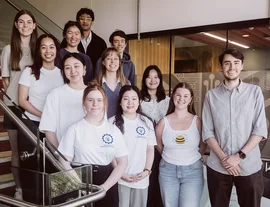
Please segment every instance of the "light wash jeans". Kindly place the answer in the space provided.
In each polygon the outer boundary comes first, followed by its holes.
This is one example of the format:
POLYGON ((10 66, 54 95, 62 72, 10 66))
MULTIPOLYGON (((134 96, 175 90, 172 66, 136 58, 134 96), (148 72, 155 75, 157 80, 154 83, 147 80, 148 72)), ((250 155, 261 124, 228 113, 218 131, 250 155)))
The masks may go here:
POLYGON ((203 169, 203 164, 201 160, 199 160, 192 164, 187 166, 179 166, 172 164, 168 163, 161 158, 159 169, 159 180, 162 199, 165 207, 199 207, 204 184, 203 169))

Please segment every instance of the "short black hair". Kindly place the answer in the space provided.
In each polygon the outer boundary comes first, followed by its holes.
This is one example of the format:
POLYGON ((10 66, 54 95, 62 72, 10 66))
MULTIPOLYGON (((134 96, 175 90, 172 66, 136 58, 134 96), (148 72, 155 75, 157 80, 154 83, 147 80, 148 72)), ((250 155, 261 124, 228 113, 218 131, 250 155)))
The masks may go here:
POLYGON ((92 19, 93 22, 94 20, 95 19, 93 10, 92 10, 88 8, 82 8, 77 12, 76 16, 76 20, 79 21, 80 16, 84 14, 86 14, 90 15, 90 16, 92 19))
POLYGON ((222 65, 224 57, 227 54, 232 55, 234 58, 242 60, 241 61, 243 65, 244 60, 244 56, 240 50, 233 48, 228 48, 230 49, 226 49, 219 57, 219 61, 220 65, 222 65))
POLYGON ((80 22, 74 21, 69 21, 65 24, 62 35, 64 36, 62 37, 65 37, 67 30, 71 27, 76 26, 79 30, 81 34, 82 37, 83 35, 83 30, 80 24, 78 23, 80 22))
POLYGON ((124 31, 120 30, 117 30, 115 31, 110 35, 109 40, 110 43, 113 44, 113 41, 115 36, 119 36, 125 39, 125 42, 127 42, 127 37, 124 31))

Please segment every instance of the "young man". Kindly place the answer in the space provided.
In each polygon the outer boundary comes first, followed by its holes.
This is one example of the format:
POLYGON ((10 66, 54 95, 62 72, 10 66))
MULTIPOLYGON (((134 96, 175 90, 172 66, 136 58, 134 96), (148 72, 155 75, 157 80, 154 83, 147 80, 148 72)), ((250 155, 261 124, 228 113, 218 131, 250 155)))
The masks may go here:
MULTIPOLYGON (((126 34, 122 31, 121 30, 117 30, 111 34, 109 38, 109 40, 111 44, 111 46, 118 50, 119 54, 120 53, 122 60, 122 66, 123 72, 126 78, 130 81, 131 85, 135 85, 135 67, 133 63, 130 59, 130 55, 126 52, 125 53, 125 49, 127 45, 127 38, 126 34)), ((97 61, 96 66, 96 78, 98 75, 100 70, 101 62, 101 58, 97 61)))
MULTIPOLYGON (((95 18, 94 13, 91 9, 85 8, 81 8, 77 13, 76 17, 76 21, 78 21, 82 27, 83 31, 83 36, 79 45, 78 46, 78 50, 83 53, 89 56, 93 65, 94 70, 95 69, 97 60, 101 57, 102 53, 107 47, 107 46, 104 40, 93 32, 91 29, 92 24, 93 25, 95 18)), ((66 44, 65 40, 63 40, 61 44, 61 48, 65 48, 66 44)), ((94 73, 95 75, 95 70, 94 73)))
POLYGON ((262 164, 260 156, 259 142, 267 137, 267 128, 264 104, 264 98, 261 90, 258 86, 242 82, 239 76, 243 68, 244 55, 236 49, 227 49, 220 55, 219 60, 224 78, 224 81, 217 87, 207 92, 204 103, 202 121, 203 119, 203 139, 209 146, 211 150, 210 155, 207 161, 207 174, 209 195, 212 207, 228 207, 233 183, 237 191, 239 205, 247 207, 260 207, 260 203, 263 192, 263 179, 261 170, 262 164))

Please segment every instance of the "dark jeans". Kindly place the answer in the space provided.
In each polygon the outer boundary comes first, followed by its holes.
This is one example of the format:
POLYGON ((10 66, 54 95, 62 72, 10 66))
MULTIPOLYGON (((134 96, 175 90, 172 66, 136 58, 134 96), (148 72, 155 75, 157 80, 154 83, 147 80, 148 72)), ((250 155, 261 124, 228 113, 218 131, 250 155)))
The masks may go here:
POLYGON ((260 207, 261 199, 263 194, 264 186, 262 172, 261 170, 255 173, 248 176, 236 176, 223 174, 215 171, 207 166, 207 178, 209 194, 212 207, 228 207, 231 195, 232 188, 234 183, 236 189, 238 198, 238 202, 241 207, 260 207))
POLYGON ((161 198, 160 187, 158 178, 159 174, 159 165, 161 158, 161 156, 157 149, 155 147, 155 153, 154 160, 152 168, 152 172, 149 179, 148 196, 148 198, 147 207, 163 207, 162 199, 161 198))
MULTIPOLYGON (((94 207, 118 207, 119 202, 118 187, 118 183, 117 183, 109 189, 106 193, 105 197, 102 199, 94 203, 94 207)), ((93 184, 97 185, 99 186, 105 182, 110 175, 113 170, 113 168, 111 164, 110 164, 106 166, 94 165, 92 165, 93 169, 93 184)), ((85 183, 85 174, 84 176, 85 171, 83 171, 83 180, 85 183)), ((86 205, 87 207, 91 205, 86 205)))

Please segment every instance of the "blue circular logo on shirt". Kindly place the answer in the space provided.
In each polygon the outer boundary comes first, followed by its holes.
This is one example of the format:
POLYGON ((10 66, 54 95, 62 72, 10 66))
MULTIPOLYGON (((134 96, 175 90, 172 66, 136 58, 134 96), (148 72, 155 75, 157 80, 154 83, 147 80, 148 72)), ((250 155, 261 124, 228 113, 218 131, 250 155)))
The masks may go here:
POLYGON ((144 127, 143 127, 140 126, 136 128, 136 131, 140 136, 144 135, 146 131, 144 127))
POLYGON ((109 134, 104 134, 102 137, 103 142, 107 144, 112 144, 113 142, 113 137, 109 134))

